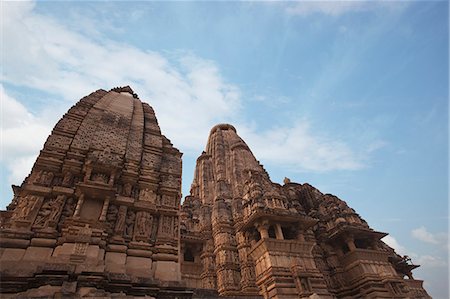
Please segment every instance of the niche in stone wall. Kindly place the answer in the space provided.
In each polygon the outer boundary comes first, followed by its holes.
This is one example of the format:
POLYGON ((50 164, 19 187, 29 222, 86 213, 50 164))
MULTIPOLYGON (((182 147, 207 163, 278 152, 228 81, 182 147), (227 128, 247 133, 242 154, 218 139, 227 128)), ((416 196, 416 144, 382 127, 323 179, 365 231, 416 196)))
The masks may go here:
POLYGON ((81 208, 80 217, 81 219, 92 220, 98 220, 100 216, 102 209, 103 205, 103 201, 98 199, 89 198, 85 198, 85 199, 81 208))
POLYGON ((355 239, 354 242, 356 248, 365 249, 370 249, 371 247, 370 241, 366 239, 355 239))
POLYGON ((191 249, 190 248, 186 248, 184 251, 184 255, 183 255, 185 263, 186 262, 194 262, 194 256, 191 249))
POLYGON ((283 236, 285 240, 292 240, 296 239, 296 232, 292 227, 288 226, 282 226, 281 229, 282 227, 283 236))
POLYGON ((269 239, 270 238, 274 238, 275 240, 276 236, 275 229, 273 225, 271 225, 268 230, 269 239))
POLYGON ((199 244, 191 243, 185 243, 182 249, 183 255, 183 261, 186 262, 190 262, 199 263, 200 261, 201 247, 199 244))

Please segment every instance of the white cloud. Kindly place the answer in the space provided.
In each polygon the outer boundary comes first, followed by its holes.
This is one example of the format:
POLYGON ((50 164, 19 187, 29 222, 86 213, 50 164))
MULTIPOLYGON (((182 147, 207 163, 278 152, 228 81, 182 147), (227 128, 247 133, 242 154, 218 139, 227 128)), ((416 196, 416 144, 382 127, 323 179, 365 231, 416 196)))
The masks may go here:
POLYGON ((1 104, 0 108, 1 122, 1 141, 0 139, 1 149, 0 162, 4 165, 8 171, 8 183, 13 184, 19 184, 29 172, 38 153, 50 132, 53 124, 56 120, 56 115, 50 115, 47 111, 43 111, 39 116, 34 115, 27 110, 21 103, 7 94, 1 84, 0 87, 0 94, 1 104))
MULTIPOLYGON (((167 57, 157 52, 147 51, 106 39, 94 40, 73 30, 68 29, 53 19, 35 13, 31 3, 6 3, 3 15, 4 41, 1 46, 4 56, 4 81, 45 91, 61 96, 70 101, 77 99, 100 87, 106 88, 121 85, 130 84, 143 100, 148 100, 154 108, 163 131, 182 151, 201 152, 209 129, 216 123, 236 120, 241 105, 240 89, 224 80, 214 62, 202 59, 190 53, 180 51, 167 57)), ((244 124, 245 129, 240 132, 257 152, 258 158, 278 162, 302 170, 329 171, 339 169, 355 170, 363 167, 363 162, 345 142, 313 134, 307 122, 303 121, 289 127, 275 128, 257 135, 255 131, 244 124)), ((9 136, 4 147, 15 147, 17 143, 9 141, 9 136)), ((29 125, 27 130, 44 132, 39 128, 29 125)), ((55 118, 45 125, 50 126, 54 124, 55 118)), ((33 140, 33 147, 38 142, 33 140)))
POLYGON ((407 252, 406 248, 399 244, 397 240, 392 236, 390 235, 388 235, 381 239, 381 240, 396 251, 397 254, 402 255, 406 255, 407 253, 407 252))
POLYGON ((292 127, 279 127, 260 133, 256 133, 253 129, 243 126, 238 128, 239 133, 249 145, 259 159, 272 162, 286 166, 290 168, 294 171, 311 171, 324 172, 336 170, 357 170, 364 167, 364 160, 346 143, 342 141, 334 139, 328 136, 322 136, 313 132, 308 121, 304 120, 296 122, 292 127))
POLYGON ((430 232, 423 226, 420 227, 415 229, 411 230, 411 235, 415 238, 423 242, 432 244, 436 245, 440 244, 445 246, 443 247, 447 247, 448 238, 448 234, 446 233, 436 233, 434 234, 430 232))
POLYGON ((4 3, 2 18, 4 38, 2 49, 4 64, 3 81, 20 86, 25 86, 52 93, 69 101, 73 101, 99 88, 107 89, 119 85, 131 85, 144 101, 148 100, 155 109, 163 132, 175 141, 178 146, 185 150, 201 151, 210 127, 216 123, 229 119, 240 109, 240 93, 237 87, 225 82, 214 62, 199 58, 190 53, 182 52, 174 53, 169 58, 156 52, 143 50, 107 39, 92 39, 66 27, 53 19, 34 12, 32 3, 4 3))
POLYGON ((417 239, 424 242, 434 244, 438 244, 438 242, 434 235, 432 233, 428 232, 424 226, 420 226, 422 227, 415 229, 411 231, 412 236, 417 239))
POLYGON ((419 256, 415 255, 410 255, 413 259, 414 264, 417 264, 422 266, 423 267, 431 268, 442 267, 447 267, 447 261, 443 258, 439 256, 435 255, 436 256, 426 255, 419 256))

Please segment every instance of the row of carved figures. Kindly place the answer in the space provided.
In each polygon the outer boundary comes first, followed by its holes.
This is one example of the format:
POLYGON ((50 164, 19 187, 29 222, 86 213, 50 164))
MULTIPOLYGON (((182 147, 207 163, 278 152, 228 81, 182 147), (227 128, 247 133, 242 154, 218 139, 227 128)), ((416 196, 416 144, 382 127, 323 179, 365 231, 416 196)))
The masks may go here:
MULTIPOLYGON (((140 200, 149 202, 155 204, 160 204, 170 206, 175 206, 176 202, 175 196, 165 195, 158 196, 155 191, 149 188, 140 188, 126 181, 125 183, 116 185, 118 195, 129 197, 140 200)), ((71 187, 81 180, 79 177, 70 172, 66 172, 63 176, 56 175, 51 171, 40 170, 32 174, 28 183, 50 187, 58 185, 65 187, 71 187)), ((109 177, 107 174, 96 172, 90 176, 90 181, 94 182, 107 184, 109 177)))
MULTIPOLYGON (((178 237, 178 218, 175 216, 168 216, 160 215, 158 219, 148 212, 142 211, 135 211, 125 206, 118 206, 112 203, 109 207, 106 219, 111 228, 110 233, 114 236, 118 236, 139 241, 149 241, 151 237, 155 235, 158 227, 158 222, 160 217, 162 217, 161 225, 164 226, 160 229, 169 237, 178 237)), ((35 195, 27 195, 20 199, 11 219, 13 221, 26 221, 32 224, 32 228, 51 228, 55 229, 63 224, 65 219, 74 215, 75 209, 75 202, 73 198, 62 195, 46 198, 35 195)))

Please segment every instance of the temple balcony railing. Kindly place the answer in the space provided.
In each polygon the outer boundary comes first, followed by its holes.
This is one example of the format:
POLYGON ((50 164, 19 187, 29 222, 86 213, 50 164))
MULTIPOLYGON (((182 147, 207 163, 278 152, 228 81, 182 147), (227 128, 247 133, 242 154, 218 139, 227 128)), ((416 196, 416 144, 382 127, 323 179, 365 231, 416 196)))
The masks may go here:
POLYGON ((341 262, 344 267, 348 266, 357 261, 372 262, 384 262, 388 263, 388 255, 390 255, 386 252, 376 250, 355 248, 353 251, 348 252, 342 257, 341 262))

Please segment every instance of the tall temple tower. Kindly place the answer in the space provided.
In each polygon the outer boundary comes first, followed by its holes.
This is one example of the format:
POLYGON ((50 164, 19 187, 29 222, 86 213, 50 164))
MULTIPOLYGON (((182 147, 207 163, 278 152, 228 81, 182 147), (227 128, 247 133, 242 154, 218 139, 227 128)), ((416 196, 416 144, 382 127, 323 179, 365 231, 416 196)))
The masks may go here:
POLYGON ((410 272, 416 267, 407 257, 402 257, 380 240, 386 233, 374 231, 360 216, 343 201, 332 195, 322 193, 310 185, 294 183, 286 179, 283 185, 274 183, 232 125, 221 124, 212 128, 205 151, 198 158, 190 193, 181 206, 181 154, 160 131, 153 109, 145 103, 127 86, 106 91, 99 90, 82 99, 66 113, 53 129, 28 176, 20 186, 13 186, 14 197, 6 211, 0 211, 0 292, 2 298, 78 298, 83 297, 106 298, 244 298, 248 299, 351 298, 430 298, 419 280, 415 280, 410 272))
POLYGON ((246 143, 238 136, 234 127, 226 123, 212 127, 205 152, 198 158, 190 195, 186 197, 181 210, 181 247, 183 258, 181 265, 183 279, 193 288, 216 289, 221 296, 233 296, 242 295, 284 299, 305 298, 430 298, 422 286, 422 281, 413 279, 411 270, 418 266, 411 264, 407 258, 398 255, 380 239, 388 234, 372 230, 364 220, 343 201, 332 195, 322 193, 310 185, 293 183, 286 179, 283 186, 272 182, 268 174, 255 158, 246 143))
MULTIPOLYGON (((49 284, 44 297, 60 295, 90 294, 95 297, 109 296, 114 293, 174 297, 183 298, 187 291, 180 289, 179 238, 179 210, 181 195, 181 154, 160 131, 153 109, 147 103, 142 103, 128 86, 109 91, 99 90, 82 99, 66 113, 53 129, 37 159, 30 174, 19 187, 14 188, 15 196, 7 211, 1 213, 1 291, 4 298, 9 293, 17 293, 49 284)), ((32 297, 36 293, 23 293, 23 297, 32 297)))

